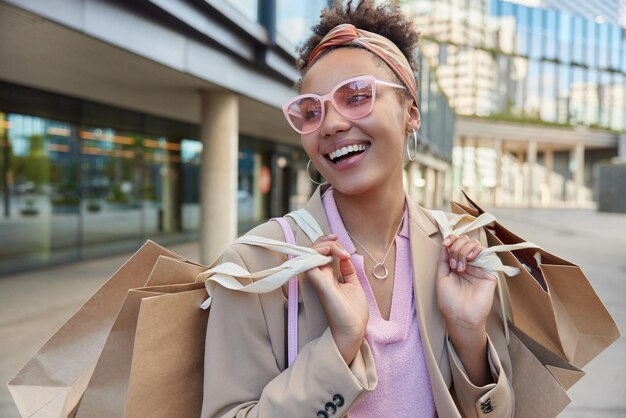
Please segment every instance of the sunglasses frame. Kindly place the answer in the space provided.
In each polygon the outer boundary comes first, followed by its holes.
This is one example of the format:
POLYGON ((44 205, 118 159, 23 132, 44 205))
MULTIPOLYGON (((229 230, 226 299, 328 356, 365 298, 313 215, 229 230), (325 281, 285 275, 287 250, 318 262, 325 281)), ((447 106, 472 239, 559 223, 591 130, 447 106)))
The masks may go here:
POLYGON ((379 84, 385 86, 407 90, 405 86, 395 83, 376 79, 373 75, 362 75, 344 80, 335 85, 329 93, 321 96, 313 93, 300 95, 291 99, 283 105, 282 109, 285 117, 292 128, 301 135, 309 134, 317 130, 321 127, 325 117, 326 109, 325 102, 330 101, 336 111, 344 118, 350 120, 357 120, 365 117, 369 115, 374 107, 376 96, 376 85, 379 84), (336 103, 333 95, 342 87, 349 83, 362 80, 366 80, 370 82, 372 86, 372 95, 370 108, 364 115, 357 117, 352 117, 343 113, 336 103), (319 120, 319 124, 313 129, 304 131, 297 128, 292 121, 289 114, 289 109, 294 102, 306 98, 314 98, 319 100, 321 104, 321 114, 319 120))

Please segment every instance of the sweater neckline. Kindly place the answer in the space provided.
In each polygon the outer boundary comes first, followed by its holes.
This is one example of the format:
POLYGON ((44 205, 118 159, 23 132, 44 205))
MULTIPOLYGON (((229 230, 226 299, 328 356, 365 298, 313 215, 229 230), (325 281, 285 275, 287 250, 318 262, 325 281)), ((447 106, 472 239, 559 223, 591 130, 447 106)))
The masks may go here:
POLYGON ((412 317, 416 313, 413 296, 412 264, 410 250, 410 241, 408 223, 408 211, 405 205, 403 226, 400 233, 395 238, 396 251, 395 262, 395 271, 389 320, 383 318, 364 270, 364 257, 356 252, 356 249, 346 230, 333 197, 332 187, 321 197, 331 231, 338 235, 338 240, 350 254, 359 280, 365 292, 370 312, 367 328, 366 338, 385 343, 390 343, 403 340, 406 338, 412 317))

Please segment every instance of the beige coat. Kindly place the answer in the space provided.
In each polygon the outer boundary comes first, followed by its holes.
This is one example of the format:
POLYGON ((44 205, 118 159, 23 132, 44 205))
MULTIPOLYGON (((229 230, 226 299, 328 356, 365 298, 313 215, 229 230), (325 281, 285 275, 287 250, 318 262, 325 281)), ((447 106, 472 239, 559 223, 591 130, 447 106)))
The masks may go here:
MULTIPOLYGON (((299 352, 293 366, 286 368, 286 316, 287 308, 286 289, 261 295, 240 293, 216 287, 207 330, 204 395, 202 417, 317 417, 329 402, 336 404, 337 412, 329 416, 344 416, 359 399, 375 388, 377 379, 374 361, 367 342, 363 341, 360 352, 348 368, 337 350, 315 290, 303 275, 299 280, 299 352)), ((504 334, 499 302, 495 300, 487 329, 490 341, 489 361, 495 383, 478 388, 468 380, 460 362, 446 335, 443 318, 436 304, 435 285, 436 273, 442 238, 436 223, 428 211, 415 204, 409 203, 410 239, 414 270, 414 288, 420 332, 434 398, 439 417, 513 417, 514 397, 510 381, 511 363, 504 334)), ((283 262, 285 257, 266 250, 239 244, 227 249, 221 260, 240 264, 250 272, 266 269, 283 262)), ((319 223, 325 233, 331 233, 318 189, 305 207, 319 223)), ((284 241, 282 229, 276 222, 267 222, 248 233, 284 241)), ((310 242, 304 233, 292 223, 298 245, 309 246, 310 242)))

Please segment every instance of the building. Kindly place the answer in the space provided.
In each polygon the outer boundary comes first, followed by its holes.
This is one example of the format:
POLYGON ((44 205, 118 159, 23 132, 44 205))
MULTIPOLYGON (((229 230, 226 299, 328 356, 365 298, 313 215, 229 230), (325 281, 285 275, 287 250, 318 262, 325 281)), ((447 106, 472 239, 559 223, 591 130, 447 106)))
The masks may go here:
MULTIPOLYGON (((148 238, 166 244, 200 238, 204 263, 210 262, 236 235, 269 218, 299 207, 314 190, 306 171, 307 158, 281 112, 281 104, 296 93, 292 87, 299 77, 294 68, 295 45, 302 40, 328 0, 188 0, 158 1, 80 0, 64 2, 0 0, 0 268, 0 274, 111 253, 132 251, 148 238)), ((407 184, 415 198, 431 206, 442 203, 451 186, 450 168, 452 160, 453 116, 445 98, 439 92, 426 63, 420 77, 423 122, 416 162, 407 167, 407 184)))
POLYGON ((624 104, 624 86, 626 82, 626 32, 620 22, 622 1, 586 1, 529 0, 525 1, 479 0, 468 2, 456 0, 418 0, 404 2, 407 13, 411 13, 423 35, 422 51, 436 74, 436 79, 457 114, 454 158, 456 191, 463 187, 479 200, 501 205, 593 205, 594 198, 592 190, 595 183, 595 167, 617 155, 618 138, 626 131, 626 108, 624 104))

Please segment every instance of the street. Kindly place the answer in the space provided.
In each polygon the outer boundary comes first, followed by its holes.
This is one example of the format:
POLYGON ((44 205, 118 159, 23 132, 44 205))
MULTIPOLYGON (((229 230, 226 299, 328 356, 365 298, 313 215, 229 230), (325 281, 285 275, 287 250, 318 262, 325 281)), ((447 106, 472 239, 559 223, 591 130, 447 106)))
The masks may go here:
MULTIPOLYGON (((0 381, 8 382, 19 369, 50 336, 129 256, 126 254, 19 274, 0 278, 0 381)), ((580 265, 622 331, 626 330, 626 306, 623 302, 626 292, 626 215, 598 213, 591 209, 495 209, 491 212, 507 227, 528 240, 561 257, 580 265)), ((626 416, 626 339, 622 337, 585 368, 587 375, 569 391, 573 401, 561 416, 567 418, 614 418, 626 416)), ((20 417, 5 385, 0 388, 0 416, 7 418, 20 417)), ((197 243, 170 246, 174 252, 194 260, 198 258, 197 243)))

